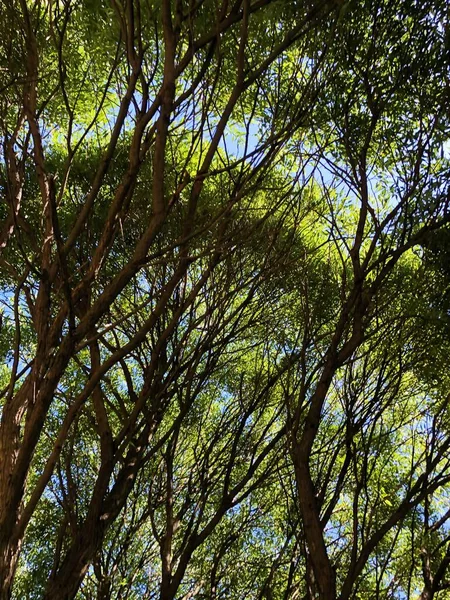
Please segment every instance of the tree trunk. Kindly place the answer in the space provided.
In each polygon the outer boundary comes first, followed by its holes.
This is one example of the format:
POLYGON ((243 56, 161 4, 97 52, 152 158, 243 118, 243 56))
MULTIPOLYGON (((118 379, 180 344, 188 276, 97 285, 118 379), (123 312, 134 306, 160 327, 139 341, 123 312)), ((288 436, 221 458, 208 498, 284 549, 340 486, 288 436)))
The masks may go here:
POLYGON ((325 545, 318 507, 313 485, 309 471, 308 464, 294 451, 294 464, 295 468, 299 503, 302 516, 306 543, 312 567, 314 577, 314 581, 318 589, 318 600, 336 600, 336 587, 335 574, 329 559, 325 545))
POLYGON ((419 598, 419 600, 433 600, 434 594, 431 587, 427 585, 426 585, 423 590, 419 598))
POLYGON ((48 583, 43 600, 69 600, 74 598, 83 579, 89 567, 92 558, 95 554, 96 550, 90 543, 83 544, 84 540, 84 536, 80 536, 78 543, 66 557, 58 572, 55 580, 48 583))
POLYGON ((14 533, 19 519, 23 487, 19 484, 14 476, 14 469, 19 441, 19 426, 9 408, 5 407, 0 428, 0 600, 9 600, 16 570, 20 551, 20 541, 14 533))
POLYGON ((2 535, 0 538, 1 551, 0 560, 0 600, 10 600, 12 591, 12 586, 15 576, 20 549, 20 544, 9 543, 2 535))

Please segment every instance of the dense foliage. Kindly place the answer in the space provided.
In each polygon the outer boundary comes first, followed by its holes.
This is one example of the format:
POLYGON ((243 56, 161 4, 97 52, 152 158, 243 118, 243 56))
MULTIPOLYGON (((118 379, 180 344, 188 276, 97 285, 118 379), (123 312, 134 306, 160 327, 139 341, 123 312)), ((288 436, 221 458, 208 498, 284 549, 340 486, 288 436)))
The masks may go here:
POLYGON ((449 14, 446 0, 66 0, 0 0, 0 356, 0 599, 80 600, 197 599, 310 600, 414 598, 444 600, 450 591, 450 381, 447 363, 450 346, 449 14))

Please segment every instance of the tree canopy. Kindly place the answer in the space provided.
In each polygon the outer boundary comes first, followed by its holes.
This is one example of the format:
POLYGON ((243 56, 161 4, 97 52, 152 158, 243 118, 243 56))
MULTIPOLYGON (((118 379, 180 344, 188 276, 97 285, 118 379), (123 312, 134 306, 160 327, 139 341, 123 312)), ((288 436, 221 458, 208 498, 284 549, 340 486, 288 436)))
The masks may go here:
POLYGON ((448 2, 433 0, 0 0, 0 415, 0 600, 223 600, 341 600, 398 599, 444 600, 450 595, 450 261, 450 31, 448 2))

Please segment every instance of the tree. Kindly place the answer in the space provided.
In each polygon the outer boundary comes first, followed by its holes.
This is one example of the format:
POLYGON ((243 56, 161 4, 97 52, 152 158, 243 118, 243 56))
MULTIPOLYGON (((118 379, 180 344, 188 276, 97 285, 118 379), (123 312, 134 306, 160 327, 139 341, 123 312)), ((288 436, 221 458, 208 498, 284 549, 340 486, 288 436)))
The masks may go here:
POLYGON ((447 314, 430 291, 430 280, 442 284, 432 250, 448 224, 448 28, 445 2, 300 2, 269 0, 145 2, 136 0, 37 2, 20 1, 3 4, 1 58, 1 249, 3 385, 0 433, 0 597, 62 598, 321 598, 392 597, 392 593, 432 598, 446 587, 449 472, 448 394, 440 362, 431 370, 428 359, 446 344, 447 314))

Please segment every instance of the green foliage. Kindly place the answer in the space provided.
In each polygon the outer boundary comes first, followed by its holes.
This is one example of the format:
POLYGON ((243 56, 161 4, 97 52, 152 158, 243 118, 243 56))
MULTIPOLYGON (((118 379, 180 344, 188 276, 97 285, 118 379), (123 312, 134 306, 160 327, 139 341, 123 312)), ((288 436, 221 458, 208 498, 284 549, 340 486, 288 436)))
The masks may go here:
POLYGON ((218 599, 291 600, 443 599, 448 592, 450 493, 449 301, 448 6, 442 1, 206 1, 72 0, 29 2, 2 3, 0 62, 0 359, 0 598, 57 600, 218 599))

